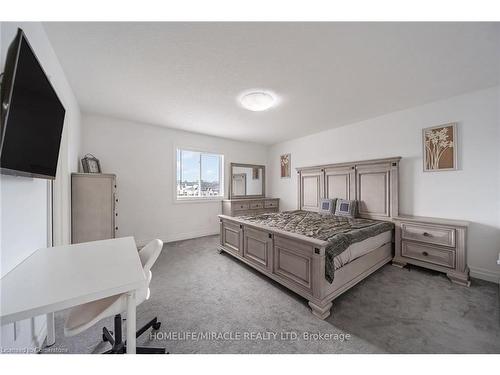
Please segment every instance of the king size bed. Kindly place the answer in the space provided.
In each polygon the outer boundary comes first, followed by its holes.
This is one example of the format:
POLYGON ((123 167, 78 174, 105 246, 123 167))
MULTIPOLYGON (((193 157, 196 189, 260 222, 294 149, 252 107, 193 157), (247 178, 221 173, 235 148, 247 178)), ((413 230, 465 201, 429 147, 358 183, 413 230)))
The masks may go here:
POLYGON ((219 249, 233 256, 307 299, 313 314, 322 319, 328 317, 334 299, 384 265, 392 259, 393 224, 392 218, 398 216, 398 172, 400 157, 298 168, 298 209, 293 211, 236 217, 220 215, 220 240, 219 249), (321 198, 355 200, 358 206, 356 218, 350 218, 318 214, 321 198))

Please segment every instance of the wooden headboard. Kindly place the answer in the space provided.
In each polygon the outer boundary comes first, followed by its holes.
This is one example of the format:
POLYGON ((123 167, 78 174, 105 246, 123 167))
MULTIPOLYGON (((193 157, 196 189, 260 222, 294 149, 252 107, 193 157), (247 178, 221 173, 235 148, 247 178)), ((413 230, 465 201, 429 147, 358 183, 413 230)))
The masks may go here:
POLYGON ((390 220, 398 215, 399 195, 399 164, 401 157, 389 158, 331 164, 309 167, 297 168, 298 178, 298 209, 310 211, 318 211, 321 198, 340 198, 358 201, 358 217, 382 220, 390 220))

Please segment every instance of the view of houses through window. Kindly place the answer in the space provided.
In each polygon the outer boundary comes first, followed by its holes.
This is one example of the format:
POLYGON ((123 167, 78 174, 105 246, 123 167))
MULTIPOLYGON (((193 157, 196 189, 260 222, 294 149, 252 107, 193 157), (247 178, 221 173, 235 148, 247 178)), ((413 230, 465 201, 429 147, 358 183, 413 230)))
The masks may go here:
POLYGON ((223 197, 223 155, 181 149, 177 149, 177 198, 182 199, 219 197, 223 197))

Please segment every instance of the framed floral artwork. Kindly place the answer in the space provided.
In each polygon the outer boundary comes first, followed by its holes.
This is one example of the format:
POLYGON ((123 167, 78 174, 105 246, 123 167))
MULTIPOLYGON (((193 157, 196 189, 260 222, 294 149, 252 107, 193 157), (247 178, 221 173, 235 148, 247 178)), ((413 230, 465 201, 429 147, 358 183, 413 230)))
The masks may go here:
POLYGON ((457 170, 457 127, 455 122, 447 124, 423 129, 423 165, 424 171, 442 171, 457 170))
POLYGON ((281 174, 281 178, 290 178, 291 176, 291 154, 284 154, 280 156, 280 164, 281 174))

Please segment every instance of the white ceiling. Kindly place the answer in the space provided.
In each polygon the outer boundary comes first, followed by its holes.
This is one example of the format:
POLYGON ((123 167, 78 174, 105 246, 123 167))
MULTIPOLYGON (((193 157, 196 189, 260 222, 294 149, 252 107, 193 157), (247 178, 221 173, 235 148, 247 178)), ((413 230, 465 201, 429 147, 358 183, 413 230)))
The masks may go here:
POLYGON ((234 139, 271 144, 448 97, 500 84, 500 23, 128 23, 44 23, 45 28, 84 112, 99 113, 116 117, 234 139), (266 112, 251 112, 238 106, 236 99, 241 92, 250 88, 269 88, 280 96, 280 105, 266 112))

